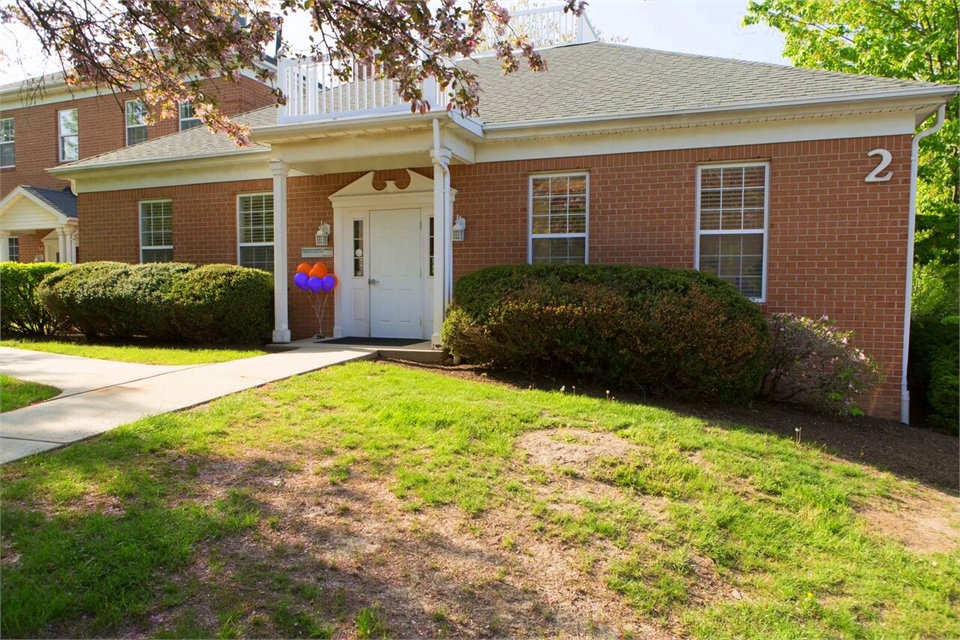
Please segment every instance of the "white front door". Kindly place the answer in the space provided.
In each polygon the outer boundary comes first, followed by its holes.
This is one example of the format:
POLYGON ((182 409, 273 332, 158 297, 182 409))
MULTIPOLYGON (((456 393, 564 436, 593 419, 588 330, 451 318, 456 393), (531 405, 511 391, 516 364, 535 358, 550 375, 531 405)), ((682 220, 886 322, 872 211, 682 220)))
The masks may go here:
POLYGON ((421 214, 421 209, 404 209, 370 211, 370 228, 369 253, 370 257, 369 282, 371 318, 371 336, 387 338, 418 338, 422 336, 421 214))

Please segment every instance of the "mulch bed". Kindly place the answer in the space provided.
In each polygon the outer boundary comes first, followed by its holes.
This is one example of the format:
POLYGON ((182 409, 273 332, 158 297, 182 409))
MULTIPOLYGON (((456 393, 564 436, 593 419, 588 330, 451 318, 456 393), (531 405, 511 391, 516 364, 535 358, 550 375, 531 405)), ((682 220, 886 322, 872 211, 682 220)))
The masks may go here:
MULTIPOLYGON (((906 426, 894 421, 865 417, 838 419, 824 416, 802 408, 781 404, 758 402, 749 407, 736 407, 704 404, 699 405, 647 399, 639 395, 620 391, 613 393, 618 401, 643 403, 721 423, 735 423, 773 432, 792 439, 796 438, 796 429, 800 426, 802 442, 823 446, 828 452, 848 460, 862 463, 947 491, 953 495, 960 493, 960 438, 930 429, 906 426)), ((403 366, 429 370, 452 377, 483 382, 493 382, 523 389, 558 390, 564 382, 526 375, 496 371, 473 365, 446 366, 394 361, 403 366)), ((576 393, 604 398, 607 390, 577 386, 576 393)), ((573 386, 568 382, 565 386, 569 393, 573 386)))

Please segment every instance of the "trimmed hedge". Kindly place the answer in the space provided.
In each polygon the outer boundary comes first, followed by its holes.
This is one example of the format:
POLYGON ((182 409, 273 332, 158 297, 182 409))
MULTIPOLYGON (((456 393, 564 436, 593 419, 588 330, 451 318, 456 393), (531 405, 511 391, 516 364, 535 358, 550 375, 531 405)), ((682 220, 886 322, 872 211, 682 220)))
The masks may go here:
POLYGON ((443 328, 443 341, 453 353, 472 361, 505 369, 576 378, 621 389, 637 389, 649 394, 728 401, 744 401, 756 395, 764 375, 770 333, 759 308, 722 280, 698 271, 612 265, 519 265, 488 268, 460 278, 455 288, 454 302, 443 328))
POLYGON ((37 289, 44 277, 70 266, 66 264, 50 263, 27 263, 5 262, 0 264, 0 335, 6 337, 10 335, 32 336, 41 335, 53 335, 64 328, 58 317, 48 312, 41 303, 37 295, 37 289))
POLYGON ((113 262, 94 262, 75 266, 50 276, 39 286, 39 298, 50 312, 90 338, 101 336, 127 338, 136 336, 181 342, 245 344, 261 341, 271 329, 273 284, 271 273, 230 265, 212 265, 200 267, 181 263, 160 263, 135 265, 113 262))

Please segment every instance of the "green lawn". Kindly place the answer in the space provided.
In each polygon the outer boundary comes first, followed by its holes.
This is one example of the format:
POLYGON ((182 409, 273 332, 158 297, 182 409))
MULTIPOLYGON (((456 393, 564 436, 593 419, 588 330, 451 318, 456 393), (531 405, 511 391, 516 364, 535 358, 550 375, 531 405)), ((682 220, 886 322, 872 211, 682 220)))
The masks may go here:
POLYGON ((237 349, 225 348, 196 348, 165 346, 143 346, 134 344, 124 345, 100 344, 61 340, 8 339, 0 341, 1 346, 75 356, 134 363, 161 365, 190 365, 223 362, 266 354, 263 349, 253 347, 237 349))
POLYGON ((61 390, 48 385, 20 380, 9 376, 0 374, 0 412, 10 411, 38 402, 48 399, 59 394, 61 390))
POLYGON ((198 409, 148 418, 78 444, 0 467, 3 581, 2 636, 309 637, 588 635, 639 637, 649 634, 701 637, 915 637, 960 637, 960 552, 955 545, 923 552, 896 539, 871 513, 900 515, 920 501, 927 519, 941 514, 957 529, 956 498, 746 426, 713 423, 648 406, 463 380, 382 363, 363 362, 328 369, 221 399, 198 409))

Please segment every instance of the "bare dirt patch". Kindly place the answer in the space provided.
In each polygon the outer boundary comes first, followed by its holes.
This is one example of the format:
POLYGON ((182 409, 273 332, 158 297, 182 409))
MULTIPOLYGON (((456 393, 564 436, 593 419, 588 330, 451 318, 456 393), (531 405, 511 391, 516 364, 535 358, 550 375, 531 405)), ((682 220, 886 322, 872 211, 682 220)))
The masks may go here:
POLYGON ((883 503, 871 505, 860 509, 860 514, 869 524, 871 529, 883 535, 899 540, 909 549, 921 553, 949 553, 960 549, 960 498, 945 495, 922 487, 915 495, 901 495, 883 503))
POLYGON ((627 457, 631 454, 640 450, 637 446, 620 438, 615 434, 607 432, 593 432, 582 429, 568 428, 532 431, 522 434, 517 441, 518 448, 526 454, 528 462, 548 469, 555 468, 571 468, 583 473, 587 472, 590 464, 596 460, 605 457, 627 457))

